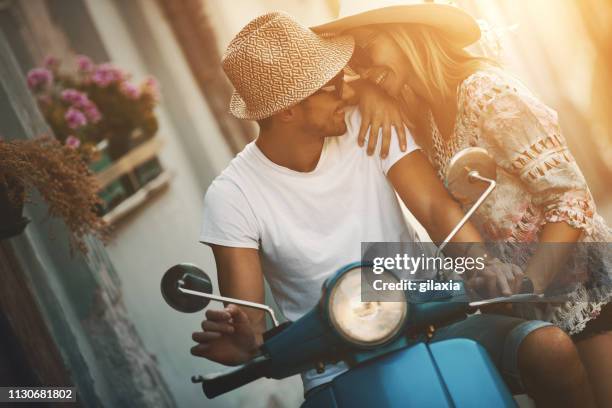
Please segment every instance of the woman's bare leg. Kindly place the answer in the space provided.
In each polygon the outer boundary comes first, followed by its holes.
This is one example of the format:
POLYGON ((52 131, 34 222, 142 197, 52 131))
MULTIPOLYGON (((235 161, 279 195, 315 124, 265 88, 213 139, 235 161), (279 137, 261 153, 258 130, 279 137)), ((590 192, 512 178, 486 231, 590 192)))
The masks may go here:
POLYGON ((518 363, 522 381, 529 396, 534 399, 538 407, 549 408, 572 408, 576 407, 587 408, 595 407, 596 402, 589 381, 588 375, 573 341, 567 334, 557 327, 553 326, 548 326, 532 332, 524 340, 519 349, 518 363))
POLYGON ((601 334, 594 335, 590 337, 577 341, 576 344, 580 357, 586 369, 589 380, 599 407, 612 407, 612 330, 601 334))

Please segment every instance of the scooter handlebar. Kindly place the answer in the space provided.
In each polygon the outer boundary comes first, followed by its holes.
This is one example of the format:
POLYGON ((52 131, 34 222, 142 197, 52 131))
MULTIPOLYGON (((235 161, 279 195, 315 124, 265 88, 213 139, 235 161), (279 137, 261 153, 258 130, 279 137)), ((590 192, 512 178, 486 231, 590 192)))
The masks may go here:
POLYGON ((219 375, 205 377, 202 381, 202 389, 206 396, 211 399, 240 387, 265 376, 267 372, 266 369, 270 361, 266 356, 258 356, 249 362, 243 365, 238 368, 219 375))

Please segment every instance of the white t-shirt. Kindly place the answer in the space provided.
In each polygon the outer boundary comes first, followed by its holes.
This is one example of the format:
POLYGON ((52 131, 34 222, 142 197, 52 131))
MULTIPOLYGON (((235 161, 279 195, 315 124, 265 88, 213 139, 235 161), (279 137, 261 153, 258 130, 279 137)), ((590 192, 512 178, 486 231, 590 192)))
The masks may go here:
MULTIPOLYGON (((212 183, 205 196, 200 242, 233 247, 260 249, 263 272, 281 312, 290 320, 295 321, 315 306, 319 299, 323 282, 343 265, 361 260, 361 242, 413 242, 417 240, 415 232, 406 223, 394 190, 386 176, 389 169, 404 156, 419 148, 407 130, 407 152, 400 152, 395 132, 387 159, 380 159, 379 155, 367 156, 365 148, 358 147, 357 140, 361 117, 357 108, 350 108, 346 112, 347 131, 343 136, 326 138, 318 164, 312 172, 298 172, 278 165, 268 159, 252 141, 212 183)), ((326 371, 319 375, 313 369, 302 375, 305 390, 326 382, 347 368, 344 364, 326 367, 326 371)))

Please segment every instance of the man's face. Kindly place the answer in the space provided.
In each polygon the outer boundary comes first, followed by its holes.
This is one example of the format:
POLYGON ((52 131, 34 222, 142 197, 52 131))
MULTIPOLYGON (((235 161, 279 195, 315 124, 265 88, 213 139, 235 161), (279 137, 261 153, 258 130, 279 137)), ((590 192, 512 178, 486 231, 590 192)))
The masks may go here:
POLYGON ((344 134, 347 130, 345 120, 344 108, 347 103, 342 99, 343 77, 343 71, 312 95, 303 101, 300 106, 303 112, 301 123, 303 129, 320 137, 339 136, 344 134))

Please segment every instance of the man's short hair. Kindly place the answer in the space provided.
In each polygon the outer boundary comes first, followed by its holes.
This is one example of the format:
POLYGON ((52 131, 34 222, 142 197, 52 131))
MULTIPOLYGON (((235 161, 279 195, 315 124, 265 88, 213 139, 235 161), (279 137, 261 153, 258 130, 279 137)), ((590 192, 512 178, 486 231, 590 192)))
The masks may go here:
POLYGON ((266 129, 270 127, 272 123, 272 116, 268 116, 270 117, 263 118, 256 121, 258 124, 261 130, 262 130, 266 129))

